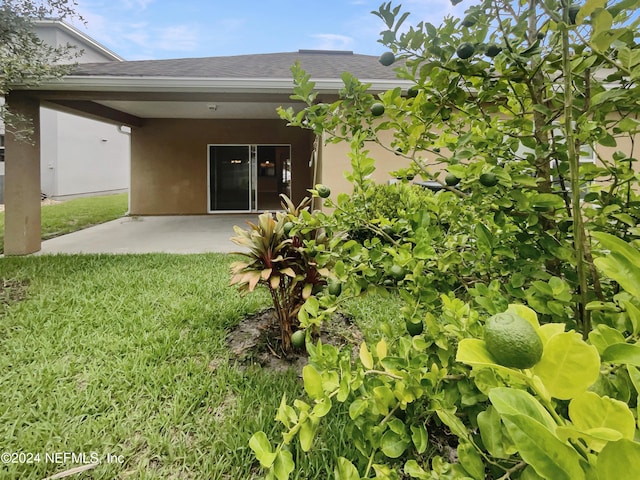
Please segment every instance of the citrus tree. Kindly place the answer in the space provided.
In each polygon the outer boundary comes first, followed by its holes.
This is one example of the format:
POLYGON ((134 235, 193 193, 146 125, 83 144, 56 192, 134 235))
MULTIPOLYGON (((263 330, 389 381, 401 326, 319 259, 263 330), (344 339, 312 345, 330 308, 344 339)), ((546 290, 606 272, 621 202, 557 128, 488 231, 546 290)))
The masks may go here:
MULTIPOLYGON (((397 175, 409 178, 417 172, 430 179, 437 179, 476 208, 487 229, 479 235, 490 242, 506 232, 519 242, 496 256, 507 263, 530 256, 543 265, 546 275, 567 284, 573 297, 574 323, 586 337, 591 327, 590 313, 584 306, 596 298, 603 300, 602 286, 593 265, 588 231, 603 229, 631 240, 638 220, 634 144, 639 129, 637 77, 640 71, 640 50, 636 42, 638 19, 636 2, 592 0, 582 4, 536 0, 517 2, 488 0, 469 7, 463 20, 448 16, 440 27, 423 22, 406 28, 408 14, 386 2, 375 14, 386 22, 381 41, 389 50, 380 60, 398 72, 398 77, 415 83, 406 93, 397 88, 374 97, 354 78, 345 73, 342 99, 333 104, 316 104, 313 86, 305 72, 295 67, 296 98, 309 104, 303 112, 280 111, 293 124, 327 134, 333 141, 352 141, 354 152, 361 151, 366 142, 380 142, 380 131, 391 131, 393 140, 382 146, 413 161, 410 169, 397 175)), ((518 274, 513 285, 505 278, 505 290, 535 285, 537 271, 523 279, 518 274)), ((541 291, 529 297, 547 315, 555 314, 543 305, 554 297, 541 291)), ((512 272, 528 272, 514 264, 512 272)))
POLYGON ((634 142, 638 129, 638 90, 637 1, 591 2, 573 6, 556 0, 507 2, 489 0, 469 6, 463 19, 448 17, 439 27, 422 22, 407 27, 408 14, 386 2, 374 13, 386 23, 381 41, 389 49, 379 60, 415 85, 372 96, 360 81, 346 73, 340 99, 332 104, 317 103, 312 83, 304 71, 294 66, 295 98, 308 103, 304 111, 280 110, 290 124, 311 129, 333 141, 350 141, 352 195, 342 194, 326 202, 334 211, 306 216, 300 229, 323 228, 330 237, 339 233, 346 237, 315 257, 320 267, 332 261, 330 274, 344 285, 337 296, 320 291, 303 305, 298 316, 302 326, 320 321, 344 296, 397 292, 403 303, 356 352, 307 341, 310 359, 302 374, 306 396, 290 403, 284 397, 276 416, 283 434, 273 443, 264 432, 257 432, 249 443, 270 478, 284 479, 296 474, 294 457, 318 446, 322 420, 337 404, 348 404, 348 437, 360 454, 353 458, 335 458, 335 478, 499 479, 624 478, 635 466, 640 453, 637 424, 640 315, 638 225, 634 142), (370 180, 376 164, 366 147, 371 141, 411 160, 411 166, 394 174, 407 182, 416 175, 441 182, 444 190, 435 194, 402 184, 382 187, 370 180), (392 142, 381 143, 383 129, 392 132, 392 142))

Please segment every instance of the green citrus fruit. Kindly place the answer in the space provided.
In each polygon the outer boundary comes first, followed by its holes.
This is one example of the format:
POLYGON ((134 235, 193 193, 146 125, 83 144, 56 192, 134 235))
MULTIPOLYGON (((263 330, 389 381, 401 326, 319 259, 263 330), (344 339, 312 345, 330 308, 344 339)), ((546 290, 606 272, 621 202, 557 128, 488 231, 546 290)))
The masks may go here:
POLYGON ((463 21, 462 22, 462 26, 467 28, 471 27, 477 23, 478 19, 478 18, 477 14, 473 13, 464 17, 463 21))
POLYGON ((291 336, 291 344, 294 348, 299 349, 303 348, 305 345, 305 334, 304 330, 296 330, 291 336))
POLYGON ((541 358, 543 351, 543 344, 533 325, 518 315, 509 312, 505 312, 490 317, 485 324, 485 340, 488 351, 501 366, 524 369, 533 367, 541 358))
POLYGON ((480 175, 479 180, 482 185, 486 187, 491 187, 497 185, 498 181, 497 177, 494 173, 488 172, 480 175))
POLYGON ((327 198, 330 196, 331 192, 330 188, 325 185, 319 184, 315 186, 318 193, 319 197, 323 198, 327 198))
POLYGON ((374 103, 371 107, 371 111, 372 115, 376 116, 380 116, 384 114, 385 110, 385 106, 381 103, 374 103))
POLYGON ((414 322, 410 321, 412 320, 407 319, 406 321, 405 319, 405 324, 407 332, 412 336, 414 336, 418 335, 422 333, 424 329, 424 325, 422 321, 414 322))
POLYGON ((419 92, 419 89, 416 85, 409 87, 407 91, 407 96, 411 98, 413 98, 417 96, 419 92))
POLYGON ((445 181, 446 185, 451 186, 456 186, 460 181, 460 179, 454 175, 450 173, 448 173, 445 177, 445 181))
POLYGON ((502 50, 503 49, 499 46, 493 43, 487 45, 485 52, 488 57, 494 57, 498 55, 502 50))
POLYGON ((289 221, 283 225, 283 230, 284 234, 288 236, 293 228, 294 228, 294 223, 289 221))
POLYGON ((378 60, 382 65, 387 66, 388 66, 392 65, 395 61, 395 56, 393 52, 388 51, 386 52, 385 52, 380 56, 378 60))
POLYGON ((333 279, 328 282, 328 293, 331 295, 338 296, 341 294, 342 288, 342 284, 338 281, 333 279))
POLYGON ((394 264, 390 269, 390 273, 391 277, 397 281, 402 280, 405 276, 405 271, 403 267, 399 265, 394 264))
POLYGON ((463 42, 465 43, 460 44, 456 50, 456 53, 459 58, 464 60, 470 58, 475 53, 475 49, 474 45, 468 42, 463 42))

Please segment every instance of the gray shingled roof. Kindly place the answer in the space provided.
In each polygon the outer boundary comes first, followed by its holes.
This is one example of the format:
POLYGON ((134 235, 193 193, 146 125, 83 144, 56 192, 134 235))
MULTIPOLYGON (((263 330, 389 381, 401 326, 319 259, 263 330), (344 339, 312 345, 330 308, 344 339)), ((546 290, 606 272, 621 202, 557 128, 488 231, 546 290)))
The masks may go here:
POLYGON ((198 58, 93 63, 79 64, 72 74, 82 76, 155 77, 226 78, 291 78, 291 67, 297 60, 311 77, 327 79, 339 78, 343 72, 348 72, 361 79, 393 80, 397 78, 393 68, 381 66, 376 56, 361 55, 350 52, 302 51, 296 52, 198 58))

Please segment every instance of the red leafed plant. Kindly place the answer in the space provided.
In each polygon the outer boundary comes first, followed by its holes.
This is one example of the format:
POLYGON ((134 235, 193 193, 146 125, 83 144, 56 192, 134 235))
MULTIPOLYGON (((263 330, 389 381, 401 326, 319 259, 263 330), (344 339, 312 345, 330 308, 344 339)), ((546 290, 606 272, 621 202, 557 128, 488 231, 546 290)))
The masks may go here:
MULTIPOLYGON (((303 211, 309 211, 310 198, 305 198, 297 207, 285 196, 281 194, 283 211, 273 214, 268 211, 258 216, 258 223, 247 222, 250 228, 233 227, 236 235, 230 240, 249 251, 236 252, 249 260, 234 262, 231 266, 232 277, 231 284, 237 286, 242 293, 251 292, 259 285, 266 286, 270 292, 279 324, 283 351, 287 353, 291 351, 291 335, 298 326, 297 314, 304 301, 311 296, 315 286, 325 284, 324 275, 319 271, 316 261, 305 252, 304 245, 305 236, 299 232, 295 232, 294 222, 303 211)), ((316 240, 323 235, 316 231, 311 233, 316 240)))

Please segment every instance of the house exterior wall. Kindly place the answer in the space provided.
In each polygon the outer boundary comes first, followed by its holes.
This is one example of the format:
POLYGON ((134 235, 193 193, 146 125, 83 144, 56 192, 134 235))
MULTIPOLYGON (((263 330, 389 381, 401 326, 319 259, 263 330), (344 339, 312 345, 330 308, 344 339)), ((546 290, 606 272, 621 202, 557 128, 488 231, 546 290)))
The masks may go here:
POLYGON ((50 197, 60 198, 96 194, 113 193, 125 191, 129 188, 130 138, 128 133, 124 133, 115 125, 84 118, 42 107, 40 113, 43 124, 41 139, 42 160, 41 165, 42 191, 50 197))
MULTIPOLYGON (((334 193, 352 193, 353 187, 345 177, 345 173, 351 171, 350 145, 346 142, 323 144, 321 152, 321 159, 318 177, 318 182, 325 184, 331 188, 334 193)), ((410 161, 389 151, 374 143, 369 143, 364 147, 370 151, 368 155, 376 160, 376 170, 371 177, 378 183, 386 183, 394 178, 390 172, 410 166, 410 161)), ((379 132, 381 142, 387 145, 391 143, 392 132, 388 131, 379 132)))
POLYGON ((312 186, 312 169, 308 166, 314 140, 309 132, 288 127, 282 120, 201 120, 151 119, 146 121, 143 127, 133 129, 131 135, 131 178, 130 215, 208 214, 208 144, 256 144, 261 145, 290 144, 292 157, 292 199, 297 202, 307 194, 306 190, 312 186))

